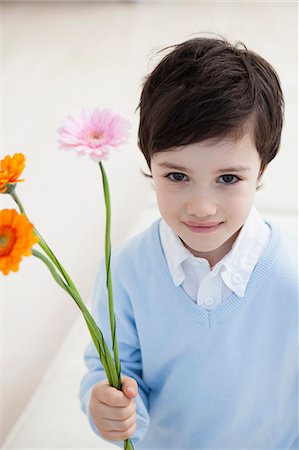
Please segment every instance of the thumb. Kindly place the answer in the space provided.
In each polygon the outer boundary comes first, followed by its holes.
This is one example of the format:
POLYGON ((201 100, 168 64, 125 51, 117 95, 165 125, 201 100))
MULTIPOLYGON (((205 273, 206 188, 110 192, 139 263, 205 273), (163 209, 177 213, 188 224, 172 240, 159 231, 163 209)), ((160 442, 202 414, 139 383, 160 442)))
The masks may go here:
POLYGON ((122 391, 127 398, 132 399, 136 397, 138 393, 138 385, 135 379, 131 378, 132 377, 124 376, 126 377, 122 377, 122 391))

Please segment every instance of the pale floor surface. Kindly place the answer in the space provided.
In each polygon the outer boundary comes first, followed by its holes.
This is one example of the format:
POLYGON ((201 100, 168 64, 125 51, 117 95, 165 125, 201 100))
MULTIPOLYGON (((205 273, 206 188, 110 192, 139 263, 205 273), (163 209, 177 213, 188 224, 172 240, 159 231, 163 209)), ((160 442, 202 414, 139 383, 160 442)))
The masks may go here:
POLYGON ((73 450, 78 449, 99 449, 103 450, 115 448, 120 448, 104 441, 94 434, 90 428, 87 419, 81 411, 78 396, 78 387, 85 370, 82 359, 82 354, 89 341, 89 337, 84 322, 81 318, 75 323, 57 356, 47 371, 30 402, 27 406, 9 437, 2 447, 3 450, 10 449, 69 449, 73 450))

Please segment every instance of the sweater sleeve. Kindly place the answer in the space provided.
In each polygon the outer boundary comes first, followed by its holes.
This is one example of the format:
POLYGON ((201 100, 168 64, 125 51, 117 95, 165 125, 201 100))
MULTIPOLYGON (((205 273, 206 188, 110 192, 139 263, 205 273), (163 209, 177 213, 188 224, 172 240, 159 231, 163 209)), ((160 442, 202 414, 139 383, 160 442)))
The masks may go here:
MULTIPOLYGON (((137 408, 137 424, 136 431, 132 438, 133 445, 140 441, 145 434, 149 424, 148 403, 149 388, 147 387, 142 378, 142 367, 141 354, 134 317, 133 310, 128 293, 120 285, 117 280, 117 276, 113 276, 113 285, 114 307, 116 322, 116 334, 117 336, 122 376, 128 376, 134 378, 138 384, 138 395, 135 399, 137 408)), ((92 388, 95 384, 104 379, 108 379, 106 375, 93 342, 91 342, 86 348, 84 356, 84 360, 88 370, 81 382, 80 391, 81 409, 86 414, 92 429, 97 435, 104 439, 95 426, 89 412, 89 406, 92 388)), ((103 333, 106 342, 110 349, 112 348, 107 294, 106 283, 106 275, 104 261, 102 261, 97 277, 93 298, 92 313, 93 317, 103 333)), ((123 447, 123 441, 113 441, 114 444, 123 447)))

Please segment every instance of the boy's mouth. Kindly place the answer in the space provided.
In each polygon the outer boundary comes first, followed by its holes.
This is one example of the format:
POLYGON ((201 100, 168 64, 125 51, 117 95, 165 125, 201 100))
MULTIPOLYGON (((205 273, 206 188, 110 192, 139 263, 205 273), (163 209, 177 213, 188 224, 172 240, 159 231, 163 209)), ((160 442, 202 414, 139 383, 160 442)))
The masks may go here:
POLYGON ((188 229, 196 233, 207 233, 212 232, 218 229, 223 222, 214 222, 200 223, 194 222, 190 221, 192 222, 184 222, 184 223, 188 229))

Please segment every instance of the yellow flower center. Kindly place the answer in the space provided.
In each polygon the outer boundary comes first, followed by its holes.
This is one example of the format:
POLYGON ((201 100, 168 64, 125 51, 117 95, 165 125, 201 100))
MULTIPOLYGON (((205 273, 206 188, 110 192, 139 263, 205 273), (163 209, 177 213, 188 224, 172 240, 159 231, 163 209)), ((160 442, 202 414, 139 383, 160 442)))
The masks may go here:
POLYGON ((2 226, 1 228, 0 226, 0 256, 4 256, 10 253, 16 241, 16 237, 14 232, 11 228, 6 226, 2 226))
POLYGON ((102 138, 103 136, 103 134, 99 132, 94 131, 89 134, 89 139, 94 140, 98 140, 102 138))

